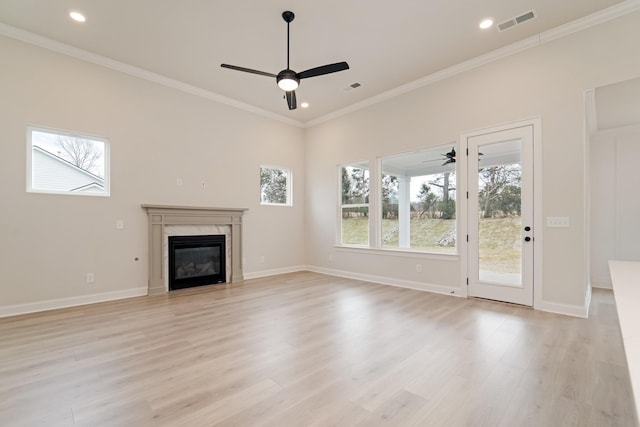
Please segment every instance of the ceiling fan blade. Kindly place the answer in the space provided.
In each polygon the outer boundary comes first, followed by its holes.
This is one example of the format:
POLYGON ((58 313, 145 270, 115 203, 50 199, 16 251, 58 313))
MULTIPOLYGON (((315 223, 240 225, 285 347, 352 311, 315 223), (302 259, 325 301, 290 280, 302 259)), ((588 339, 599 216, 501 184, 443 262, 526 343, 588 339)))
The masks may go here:
POLYGON ((257 70, 226 64, 221 64, 221 67, 239 71, 255 74, 262 75, 275 78, 277 77, 275 74, 257 70))
POLYGON ((298 77, 301 79, 313 77, 328 74, 337 72, 349 69, 349 65, 345 62, 340 62, 338 63, 330 64, 309 69, 298 74, 298 77))
POLYGON ((285 93, 285 94, 289 110, 295 110, 297 107, 297 102, 296 95, 295 91, 289 91, 285 93))

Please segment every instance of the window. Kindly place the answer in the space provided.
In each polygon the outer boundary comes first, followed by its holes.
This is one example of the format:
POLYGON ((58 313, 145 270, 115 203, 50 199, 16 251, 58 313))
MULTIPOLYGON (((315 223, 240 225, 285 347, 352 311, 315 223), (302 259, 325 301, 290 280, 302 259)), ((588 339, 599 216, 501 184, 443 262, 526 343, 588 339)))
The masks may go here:
POLYGON ((292 175, 291 170, 284 168, 269 166, 260 166, 260 182, 261 204, 266 205, 273 205, 292 206, 292 175))
POLYGON ((382 158, 380 162, 381 174, 381 189, 380 194, 382 218, 380 234, 382 247, 423 250, 449 253, 456 252, 456 201, 455 150, 450 147, 437 147, 404 154, 382 158))
POLYGON ((340 203, 340 243, 346 245, 369 245, 369 175, 368 162, 364 162, 357 164, 345 165, 340 167, 340 192, 341 196, 340 203))
POLYGON ((106 139, 63 131, 34 127, 28 127, 27 162, 27 191, 31 192, 63 194, 105 196, 109 196, 109 145, 106 139))

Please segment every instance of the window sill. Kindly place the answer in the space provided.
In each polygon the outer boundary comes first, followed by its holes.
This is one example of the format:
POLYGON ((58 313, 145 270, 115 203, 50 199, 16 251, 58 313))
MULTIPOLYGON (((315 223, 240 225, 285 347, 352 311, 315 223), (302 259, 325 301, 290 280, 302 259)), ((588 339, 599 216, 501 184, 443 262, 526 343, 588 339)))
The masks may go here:
POLYGON ((285 207, 291 207, 294 205, 292 204, 287 204, 269 203, 260 203, 261 206, 268 206, 285 207))
POLYGON ((402 257, 428 259, 447 261, 458 261, 460 257, 458 253, 441 253, 424 251, 413 249, 378 248, 373 248, 361 246, 353 246, 337 245, 333 245, 336 250, 348 252, 368 254, 374 254, 391 256, 402 257))

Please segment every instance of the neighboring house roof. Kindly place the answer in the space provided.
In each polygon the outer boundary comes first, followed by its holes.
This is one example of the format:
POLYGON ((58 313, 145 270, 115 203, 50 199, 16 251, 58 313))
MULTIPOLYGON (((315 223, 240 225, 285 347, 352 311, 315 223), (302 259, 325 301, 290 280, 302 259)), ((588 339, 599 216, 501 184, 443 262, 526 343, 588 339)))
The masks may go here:
POLYGON ((66 160, 38 146, 34 145, 32 148, 32 188, 40 190, 77 192, 102 192, 104 189, 104 179, 90 172, 78 167, 66 160))
POLYGON ((74 192, 92 192, 99 191, 97 192, 103 191, 104 187, 104 186, 98 183, 94 182, 89 184, 80 187, 69 190, 69 191, 74 192))

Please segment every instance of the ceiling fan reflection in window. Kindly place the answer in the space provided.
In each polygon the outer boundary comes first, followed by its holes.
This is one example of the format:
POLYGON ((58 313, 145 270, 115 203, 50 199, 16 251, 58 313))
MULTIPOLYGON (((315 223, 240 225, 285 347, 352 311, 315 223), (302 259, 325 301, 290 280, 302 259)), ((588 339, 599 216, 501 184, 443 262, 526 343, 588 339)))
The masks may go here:
MULTIPOLYGON (((439 161, 445 160, 443 164, 442 162, 442 167, 449 164, 456 163, 456 152, 455 147, 451 147, 453 148, 449 152, 442 154, 441 154, 444 158, 440 159, 427 160, 422 163, 425 163, 439 161)), ((477 153, 482 157, 483 153, 477 153)))
POLYGON ((444 163, 442 163, 442 167, 443 166, 456 162, 456 154, 455 147, 453 147, 449 152, 441 154, 442 158, 440 159, 432 159, 423 161, 423 163, 439 162, 440 161, 444 160, 444 163))
POLYGON ((221 64, 221 67, 265 76, 275 78, 278 86, 285 91, 285 96, 289 110, 293 110, 297 108, 296 94, 295 91, 299 86, 300 80, 337 72, 349 69, 347 62, 340 62, 312 68, 298 73, 290 69, 289 58, 289 26, 295 16, 293 12, 289 11, 285 11, 281 14, 287 25, 287 67, 277 74, 226 64, 221 64))

